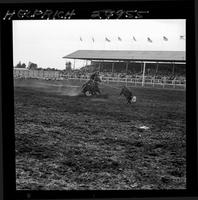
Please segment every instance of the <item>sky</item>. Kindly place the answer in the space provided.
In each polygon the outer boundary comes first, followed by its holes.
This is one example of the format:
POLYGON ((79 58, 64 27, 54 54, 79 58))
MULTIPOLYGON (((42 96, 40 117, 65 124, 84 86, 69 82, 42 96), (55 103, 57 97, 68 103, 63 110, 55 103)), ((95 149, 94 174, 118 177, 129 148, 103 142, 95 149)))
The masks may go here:
MULTIPOLYGON (((117 19, 115 20, 13 20, 13 62, 14 67, 19 61, 28 65, 28 61, 38 64, 38 67, 64 69, 66 61, 71 61, 73 66, 74 62, 73 60, 62 59, 63 57, 78 50, 119 50, 170 51, 186 51, 186 42, 185 38, 186 34, 186 22, 184 19, 172 20, 163 20, 135 19, 127 20, 117 19), (163 38, 164 35, 168 40, 166 42, 163 38), (105 38, 109 38, 110 42, 105 41, 105 38), (151 42, 148 41, 148 36, 153 41, 151 42), (180 36, 184 36, 184 39, 181 39, 180 36), (133 38, 134 35, 135 41, 133 38)), ((75 61, 75 67, 79 68, 85 65, 86 61, 75 61)))

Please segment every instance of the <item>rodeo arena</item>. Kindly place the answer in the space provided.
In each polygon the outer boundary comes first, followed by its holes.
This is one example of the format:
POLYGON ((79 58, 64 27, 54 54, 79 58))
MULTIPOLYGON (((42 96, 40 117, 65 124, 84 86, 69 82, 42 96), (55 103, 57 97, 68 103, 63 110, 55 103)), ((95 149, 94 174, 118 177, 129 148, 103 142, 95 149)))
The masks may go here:
POLYGON ((186 76, 186 51, 138 51, 98 50, 78 50, 68 55, 63 55, 66 65, 64 70, 33 68, 13 68, 15 104, 16 164, 16 174, 17 180, 16 185, 18 190, 139 190, 186 189, 186 118, 185 114, 186 76), (84 65, 77 69, 75 65, 78 60, 82 61, 84 65))

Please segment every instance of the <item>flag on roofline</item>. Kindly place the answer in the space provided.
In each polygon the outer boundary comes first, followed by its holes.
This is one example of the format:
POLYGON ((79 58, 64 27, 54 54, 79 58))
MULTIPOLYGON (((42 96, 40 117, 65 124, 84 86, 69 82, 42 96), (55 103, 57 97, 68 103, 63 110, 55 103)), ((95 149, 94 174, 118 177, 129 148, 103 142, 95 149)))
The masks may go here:
POLYGON ((110 42, 112 42, 106 37, 105 36, 105 41, 110 42))
POLYGON ((118 39, 119 41, 123 41, 122 40, 119 36, 118 39))
POLYGON ((182 36, 181 34, 180 39, 185 39, 183 34, 182 36))
POLYGON ((152 43, 152 40, 148 37, 147 36, 147 41, 152 43))
POLYGON ((168 41, 168 38, 164 36, 163 35, 163 40, 166 41, 168 41))
POLYGON ((133 40, 136 41, 136 39, 133 35, 133 40))

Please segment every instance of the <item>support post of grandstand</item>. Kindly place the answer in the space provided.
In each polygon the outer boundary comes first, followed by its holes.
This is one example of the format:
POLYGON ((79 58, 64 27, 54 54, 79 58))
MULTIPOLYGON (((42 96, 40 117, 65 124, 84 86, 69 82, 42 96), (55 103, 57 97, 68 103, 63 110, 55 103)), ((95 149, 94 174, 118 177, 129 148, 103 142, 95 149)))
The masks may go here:
POLYGON ((112 72, 114 75, 114 62, 112 62, 112 72))
POLYGON ((99 73, 101 70, 101 63, 99 61, 99 73))
POLYGON ((175 65, 173 61, 172 65, 173 63, 173 73, 172 71, 173 75, 175 71, 175 65))
POLYGON ((119 86, 120 79, 121 78, 117 77, 117 86, 119 86))
POLYGON ((145 82, 145 74, 146 62, 143 62, 143 69, 142 82, 142 86, 144 86, 145 82))
POLYGON ((128 64, 130 63, 126 62, 126 75, 128 70, 128 64))
POLYGON ((159 63, 157 61, 156 65, 157 63, 156 68, 156 75, 158 73, 158 69, 159 63))
POLYGON ((173 82, 173 86, 175 89, 176 86, 176 82, 174 78, 173 82))
POLYGON ((155 75, 152 80, 153 82, 153 88, 155 85, 155 75))

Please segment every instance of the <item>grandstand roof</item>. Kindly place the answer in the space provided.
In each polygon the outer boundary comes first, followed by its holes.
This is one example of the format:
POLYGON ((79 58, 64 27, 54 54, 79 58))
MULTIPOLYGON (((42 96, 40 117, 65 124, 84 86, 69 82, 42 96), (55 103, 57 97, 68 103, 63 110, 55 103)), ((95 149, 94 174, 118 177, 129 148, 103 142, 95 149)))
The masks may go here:
POLYGON ((64 58, 73 59, 92 60, 115 60, 134 61, 159 61, 172 62, 170 61, 185 62, 186 58, 185 51, 131 51, 103 50, 79 50, 63 57, 64 58))

